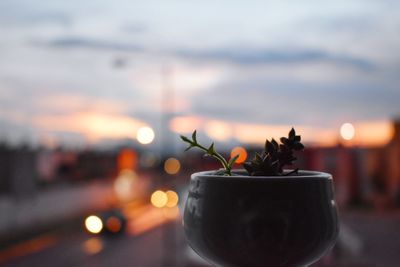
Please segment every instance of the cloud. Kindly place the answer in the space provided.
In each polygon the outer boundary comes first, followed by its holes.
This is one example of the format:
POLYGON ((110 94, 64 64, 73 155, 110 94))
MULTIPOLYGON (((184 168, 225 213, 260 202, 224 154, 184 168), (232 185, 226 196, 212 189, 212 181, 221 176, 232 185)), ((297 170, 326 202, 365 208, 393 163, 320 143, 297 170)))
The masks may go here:
POLYGON ((29 16, 27 16, 19 21, 30 25, 35 24, 33 25, 48 24, 56 24, 62 26, 68 26, 72 25, 73 21, 72 17, 71 16, 61 12, 44 12, 42 13, 32 14, 29 16))
POLYGON ((126 22, 121 25, 121 30, 124 32, 131 34, 139 34, 148 32, 148 27, 146 24, 138 22, 126 22))
POLYGON ((248 47, 236 48, 226 47, 222 47, 215 49, 195 49, 191 48, 161 49, 157 50, 151 49, 147 49, 143 46, 135 43, 123 42, 95 39, 83 37, 62 37, 50 41, 45 44, 51 47, 62 48, 79 48, 105 50, 129 52, 141 52, 151 54, 157 54, 170 56, 174 56, 180 58, 205 62, 226 62, 245 66, 258 65, 270 65, 283 64, 288 65, 321 62, 342 66, 349 66, 366 71, 375 69, 376 67, 374 63, 366 59, 342 53, 334 53, 321 49, 316 49, 308 48, 302 49, 298 48, 284 49, 277 48, 263 49, 256 49, 248 47))
POLYGON ((130 52, 140 52, 144 50, 142 46, 136 44, 119 42, 106 40, 94 39, 82 37, 63 37, 61 38, 57 38, 50 41, 45 44, 48 46, 58 48, 82 48, 86 49, 107 50, 119 51, 130 52))
POLYGON ((72 25, 73 21, 72 13, 70 13, 66 10, 61 8, 48 8, 44 2, 39 3, 35 3, 28 1, 6 1, 0 1, 0 24, 11 26, 26 26, 30 27, 35 26, 52 25, 56 25, 60 26, 65 27, 72 25))
POLYGON ((298 80, 289 81, 257 80, 250 80, 244 81, 233 81, 222 84, 208 93, 201 92, 193 98, 193 114, 205 117, 211 117, 225 121, 266 124, 287 124, 296 125, 300 123, 306 125, 317 125, 325 127, 334 127, 342 122, 362 120, 366 118, 379 120, 400 113, 397 101, 400 97, 400 92, 395 92, 371 85, 367 86, 356 82, 349 83, 323 84, 317 84, 302 82, 298 80))
POLYGON ((367 33, 371 31, 371 30, 376 31, 379 27, 382 20, 370 14, 361 13, 359 14, 347 14, 324 16, 320 16, 308 17, 298 22, 296 26, 304 28, 304 30, 316 30, 322 34, 328 32, 332 34, 341 34, 346 33, 358 35, 367 33))
POLYGON ((244 65, 280 64, 296 64, 301 63, 324 62, 341 65, 348 65, 365 70, 370 70, 375 67, 373 63, 365 59, 343 54, 336 54, 330 53, 324 50, 312 49, 299 49, 295 48, 282 50, 283 49, 263 49, 241 48, 221 48, 219 49, 202 51, 200 50, 183 50, 177 51, 177 55, 185 58, 210 61, 224 61, 237 64, 244 65))

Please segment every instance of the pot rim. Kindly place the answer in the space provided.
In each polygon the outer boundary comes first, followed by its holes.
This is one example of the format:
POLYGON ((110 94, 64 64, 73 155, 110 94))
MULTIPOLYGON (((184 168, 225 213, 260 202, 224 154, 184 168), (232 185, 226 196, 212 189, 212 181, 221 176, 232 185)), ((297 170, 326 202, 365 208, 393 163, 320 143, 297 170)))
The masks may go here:
MULTIPOLYGON (((207 179, 207 178, 228 180, 233 179, 258 179, 256 180, 263 179, 285 180, 312 179, 325 179, 332 180, 332 175, 328 173, 318 171, 302 170, 298 170, 298 175, 278 176, 249 176, 244 169, 235 169, 231 171, 237 175, 229 176, 225 176, 213 174, 218 170, 212 170, 197 172, 192 174, 191 177, 193 179, 198 177, 207 179)), ((285 170, 285 172, 289 172, 292 170, 285 170)))

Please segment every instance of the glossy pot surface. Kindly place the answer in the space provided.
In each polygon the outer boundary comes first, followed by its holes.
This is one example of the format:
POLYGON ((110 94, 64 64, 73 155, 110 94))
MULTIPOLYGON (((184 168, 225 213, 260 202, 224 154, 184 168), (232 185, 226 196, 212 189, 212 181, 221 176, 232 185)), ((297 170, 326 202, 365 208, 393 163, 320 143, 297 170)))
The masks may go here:
POLYGON ((248 267, 283 267, 306 266, 317 260, 333 246, 338 234, 338 218, 334 196, 331 174, 307 171, 300 171, 299 175, 271 177, 228 176, 217 176, 211 171, 192 174, 184 215, 184 227, 186 238, 190 246, 201 256, 215 266, 248 267))

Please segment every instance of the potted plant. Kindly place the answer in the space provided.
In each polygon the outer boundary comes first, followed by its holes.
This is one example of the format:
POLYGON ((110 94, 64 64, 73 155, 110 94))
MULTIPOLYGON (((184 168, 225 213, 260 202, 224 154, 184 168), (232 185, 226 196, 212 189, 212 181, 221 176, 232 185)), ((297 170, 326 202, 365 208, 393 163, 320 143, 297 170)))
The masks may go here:
POLYGON ((338 233, 338 219, 333 192, 332 175, 323 172, 300 170, 285 170, 284 167, 293 163, 296 159, 293 152, 303 150, 304 146, 301 142, 301 138, 292 127, 287 137, 280 138, 281 144, 274 140, 266 141, 264 151, 257 153, 252 161, 243 164, 244 169, 232 169, 238 156, 226 160, 215 148, 214 143, 207 147, 200 144, 197 139, 197 134, 195 130, 190 138, 181 135, 182 140, 189 145, 187 149, 197 148, 221 162, 223 168, 219 170, 211 170, 192 174, 183 219, 186 238, 190 246, 202 257, 215 266, 244 267, 288 267, 307 266, 322 257, 335 243, 338 233))

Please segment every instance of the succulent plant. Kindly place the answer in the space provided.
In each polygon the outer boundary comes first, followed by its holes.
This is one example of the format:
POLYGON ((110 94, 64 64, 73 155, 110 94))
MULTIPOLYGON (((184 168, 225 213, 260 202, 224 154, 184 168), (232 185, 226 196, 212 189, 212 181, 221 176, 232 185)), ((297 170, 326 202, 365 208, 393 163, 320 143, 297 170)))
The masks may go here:
POLYGON ((287 165, 292 165, 295 160, 297 159, 294 155, 294 151, 304 150, 304 146, 301 142, 301 136, 296 134, 295 129, 293 128, 289 131, 288 137, 280 137, 281 145, 276 140, 272 139, 271 141, 267 140, 266 139, 264 151, 261 154, 257 153, 252 161, 244 163, 244 167, 251 176, 275 176, 286 175, 294 173, 297 173, 298 169, 296 169, 290 173, 284 174, 283 167, 287 165))
MULTIPOLYGON (((256 153, 254 158, 251 162, 246 162, 242 165, 247 171, 250 176, 275 176, 288 175, 293 173, 297 173, 298 169, 285 174, 283 168, 287 165, 292 165, 296 158, 294 155, 294 151, 304 150, 304 146, 301 142, 301 136, 296 134, 295 130, 293 127, 289 132, 288 137, 280 137, 281 145, 275 139, 267 140, 266 139, 264 151, 261 153, 256 153)), ((205 152, 205 154, 218 160, 224 168, 219 171, 216 174, 232 176, 232 169, 237 160, 239 155, 234 156, 228 162, 222 155, 216 151, 214 143, 207 147, 204 146, 198 143, 197 138, 197 131, 195 130, 192 135, 191 139, 181 135, 180 137, 184 142, 189 144, 185 151, 195 147, 205 152)))
POLYGON ((231 172, 232 168, 239 156, 240 155, 237 155, 232 158, 228 161, 219 153, 216 151, 214 143, 210 143, 212 144, 207 148, 204 146, 198 143, 197 138, 197 131, 195 130, 192 134, 192 138, 190 139, 184 136, 180 136, 182 140, 183 141, 189 144, 189 146, 184 150, 186 151, 194 147, 196 147, 201 150, 205 152, 205 155, 210 156, 216 159, 222 164, 223 167, 224 168, 216 173, 219 174, 231 176, 232 174, 231 172))

